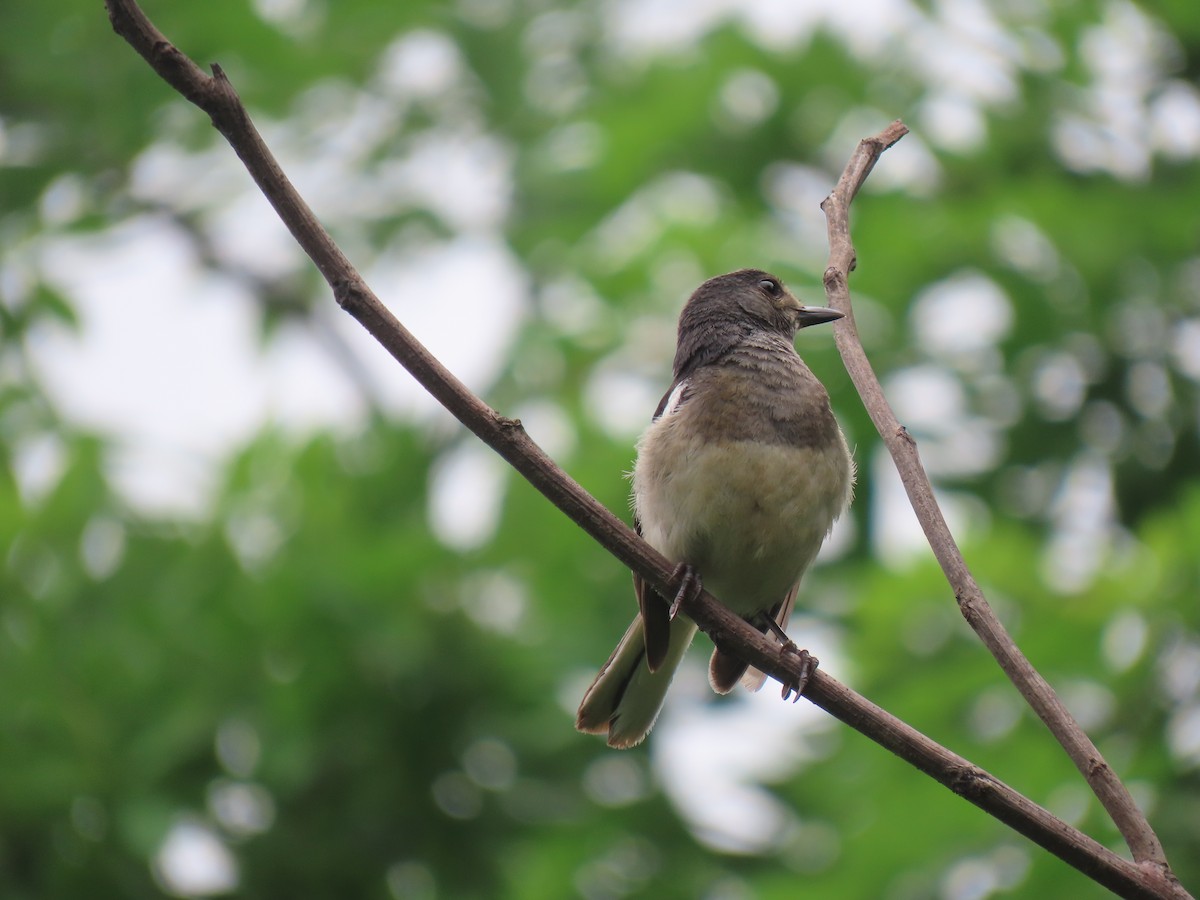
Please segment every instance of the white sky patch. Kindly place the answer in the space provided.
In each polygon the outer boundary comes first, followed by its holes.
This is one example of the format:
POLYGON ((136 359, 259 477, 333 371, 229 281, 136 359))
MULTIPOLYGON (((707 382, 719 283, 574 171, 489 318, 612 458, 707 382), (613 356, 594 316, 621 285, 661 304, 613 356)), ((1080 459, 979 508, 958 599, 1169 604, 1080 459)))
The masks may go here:
POLYGON ((429 517, 434 533, 443 544, 456 550, 465 551, 482 546, 492 537, 498 524, 509 465, 488 447, 471 437, 441 456, 432 469, 429 499, 429 517))
POLYGON ((1114 505, 1112 475, 1105 459, 1086 453, 1076 460, 1067 472, 1050 509, 1055 525, 1050 541, 1043 552, 1041 566, 1043 578, 1055 590, 1064 594, 1078 593, 1088 587, 1109 556, 1114 525, 1114 505))
POLYGON ((1171 352, 1175 367, 1185 375, 1195 381, 1200 381, 1200 318, 1191 318, 1180 321, 1174 328, 1171 339, 1171 352))
MULTIPOLYGON (((110 473, 124 495, 146 513, 202 515, 224 455, 271 420, 302 435, 326 427, 348 433, 361 426, 368 406, 360 393, 308 329, 286 325, 263 347, 256 304, 237 284, 200 269, 185 238, 161 219, 143 216, 96 236, 49 241, 42 250, 41 267, 57 286, 73 298, 82 325, 77 334, 60 325, 44 325, 28 339, 32 365, 59 410, 78 425, 113 437, 110 473)), ((476 391, 484 390, 502 367, 509 342, 523 318, 526 298, 521 268, 497 239, 465 238, 393 259, 369 276, 380 295, 447 366, 476 391)), ((376 382, 378 400, 399 415, 426 415, 440 408, 357 323, 331 307, 332 321, 376 382)), ((30 464, 30 486, 45 481, 30 464)))
MULTIPOLYGON (((132 196, 139 200, 169 205, 171 209, 190 212, 210 208, 221 208, 251 190, 249 177, 240 161, 224 143, 215 142, 210 146, 198 151, 185 148, 166 139, 149 145, 132 163, 129 188, 132 196)), ((264 206, 268 203, 259 195, 264 206)))
MULTIPOLYGON (((441 363, 476 393, 483 393, 507 362, 510 344, 528 312, 529 301, 527 279, 519 262, 499 237, 483 236, 458 238, 447 243, 400 247, 363 271, 378 296, 441 363)), ((387 385, 390 404, 398 413, 426 415, 442 407, 347 315, 339 318, 343 330, 361 349, 360 360, 369 366, 379 380, 387 385)))
POLYGON ((460 598, 462 608, 470 618, 482 627, 513 638, 528 640, 531 634, 529 589, 523 581, 508 572, 496 569, 478 572, 464 579, 460 587, 460 598))
POLYGON ((1058 276, 1061 266, 1060 258, 1057 250, 1049 238, 1033 221, 1010 214, 999 217, 993 224, 990 236, 992 251, 1000 260, 1013 269, 1038 282, 1045 283, 1058 276))
POLYGON ((959 153, 972 153, 981 146, 987 135, 986 120, 979 106, 956 91, 932 91, 920 105, 917 112, 919 124, 918 130, 927 136, 931 142, 943 149, 959 153))
POLYGON ((757 69, 743 68, 734 71, 727 77, 718 94, 716 107, 714 113, 717 123, 728 130, 735 132, 756 126, 777 110, 779 99, 779 90, 773 79, 757 69))
POLYGON ((264 21, 274 26, 289 37, 301 39, 309 37, 322 25, 328 5, 314 0, 252 0, 252 5, 257 15, 264 21))
POLYGON ((247 189, 215 209, 204 217, 204 231, 216 254, 223 262, 266 279, 279 278, 312 266, 266 199, 256 189, 247 189))
POLYGON ((1014 100, 1019 93, 1015 76, 1021 52, 1019 47, 1008 34, 1008 30, 995 20, 986 4, 978 0, 957 0, 937 5, 937 18, 920 21, 906 44, 905 55, 929 87, 943 89, 949 84, 960 97, 984 105, 995 105, 1014 100))
POLYGON ((827 262, 827 224, 819 205, 829 193, 831 185, 829 173, 817 167, 783 161, 771 164, 763 170, 760 179, 762 192, 789 229, 797 265, 819 271, 827 262))
MULTIPOLYGON (((428 209, 457 231, 487 230, 501 225, 510 209, 512 153, 498 137, 484 130, 475 111, 475 85, 452 41, 435 31, 421 30, 405 34, 384 51, 377 78, 362 89, 340 81, 320 81, 298 97, 291 115, 282 121, 259 120, 258 125, 290 179, 324 223, 351 228, 364 221, 389 218, 406 209, 428 209), (399 137, 415 103, 434 117, 433 123, 399 137)), ((285 244, 290 240, 234 155, 221 143, 197 152, 166 139, 148 148, 135 163, 132 190, 136 197, 158 201, 177 209, 218 211, 214 239, 226 237, 235 252, 241 240, 285 244)), ((284 252, 294 265, 299 253, 285 246, 284 252)))
POLYGON ((232 442, 247 439, 261 424, 266 414, 264 385, 255 365, 253 307, 232 284, 200 273, 184 239, 160 220, 146 217, 94 237, 56 241, 46 245, 41 268, 73 299, 82 325, 77 335, 60 326, 46 326, 31 336, 28 344, 33 365, 59 410, 79 425, 115 437, 119 448, 152 449, 159 462, 146 469, 146 486, 174 480, 154 471, 161 464, 179 478, 179 505, 196 512, 194 472, 186 471, 197 458, 214 460, 232 442))
POLYGON ((585 399, 589 416, 600 425, 609 436, 619 439, 636 438, 649 424, 656 406, 666 385, 659 385, 647 377, 613 367, 597 369, 588 380, 585 390, 585 399))
POLYGON ((795 4, 784 0, 614 0, 607 4, 607 33, 612 45, 617 52, 635 57, 643 57, 687 51, 709 32, 730 21, 736 22, 763 47, 774 50, 792 49, 809 39, 819 26, 827 26, 841 38, 851 43, 856 52, 876 53, 896 31, 913 22, 914 7, 905 0, 859 0, 853 3, 825 0, 795 4))
POLYGON ((434 210, 452 229, 465 230, 499 227, 507 215, 511 200, 511 155, 502 143, 494 138, 470 129, 446 129, 427 133, 414 141, 409 155, 381 166, 379 182, 395 186, 395 200, 434 210))
POLYGON ((1192 703, 1181 707, 1172 714, 1167 729, 1167 744, 1173 758, 1184 766, 1194 769, 1200 768, 1200 703, 1192 703))
MULTIPOLYGON (((818 0, 799 4, 776 0, 611 0, 604 6, 606 39, 616 56, 638 61, 660 56, 687 56, 709 33, 732 22, 765 50, 795 53, 822 28, 843 43, 850 54, 883 70, 891 66, 920 80, 929 92, 915 117, 930 142, 951 152, 968 152, 986 139, 983 109, 1013 104, 1019 95, 1021 72, 1052 73, 1063 67, 1065 54, 1056 37, 1042 26, 1048 15, 1038 3, 1005 10, 1003 23, 984 0, 960 0, 937 4, 928 12, 907 0, 818 0)), ((1065 93, 1051 138, 1063 163, 1079 171, 1104 170, 1128 179, 1145 178, 1155 151, 1180 161, 1200 154, 1200 90, 1179 79, 1160 90, 1165 62, 1180 53, 1172 38, 1149 15, 1125 0, 1109 0, 1101 23, 1083 33, 1080 49, 1094 81, 1074 94, 1065 93)), ((913 140, 912 134, 889 153, 889 169, 897 172, 897 158, 913 140)), ((876 175, 869 184, 873 190, 885 186, 876 175)), ((870 132, 854 124, 857 136, 870 132)), ((919 181, 929 186, 927 170, 919 181)))
POLYGON ((1151 132, 1154 145, 1167 157, 1176 160, 1190 159, 1200 155, 1200 90, 1193 84, 1180 80, 1172 80, 1159 91, 1151 106, 1151 132))
POLYGON ((981 272, 968 270, 955 273, 926 287, 913 301, 909 315, 911 326, 919 345, 931 355, 952 359, 976 354, 993 346, 1007 336, 1011 329, 1014 315, 1011 301, 996 283, 981 272))
POLYGON ((725 0, 613 0, 607 4, 607 29, 612 48, 618 52, 638 56, 652 56, 661 53, 687 49, 728 16, 736 3, 725 0))
POLYGON ((424 98, 435 97, 451 89, 465 75, 465 67, 458 46, 443 33, 427 29, 417 29, 406 32, 384 50, 379 70, 380 83, 395 94, 408 98, 424 98))
POLYGON ((58 177, 49 184, 39 199, 39 213, 43 223, 50 227, 65 225, 75 221, 88 209, 88 184, 79 174, 68 173, 58 177))
POLYGON ((267 831, 275 820, 275 803, 269 792, 259 784, 219 779, 209 784, 207 795, 207 805, 210 813, 228 833, 239 838, 245 838, 267 831))
POLYGON ((163 887, 171 894, 183 897, 196 897, 211 896, 230 892, 238 886, 239 876, 236 860, 230 850, 211 828, 193 817, 184 817, 177 821, 170 829, 153 860, 153 870, 163 887))
MULTIPOLYGON (((893 567, 903 566, 916 556, 930 554, 929 544, 910 504, 902 482, 886 449, 880 446, 867 464, 860 460, 860 470, 867 470, 860 478, 871 485, 870 497, 872 506, 869 516, 872 546, 882 564, 893 567)), ((951 532, 963 544, 969 539, 970 506, 954 495, 935 490, 935 497, 942 510, 951 532)))
POLYGON ((996 894, 1010 892, 1024 881, 1031 866, 1030 853, 1023 847, 1001 845, 989 853, 959 859, 949 866, 942 878, 938 896, 946 900, 983 900, 996 894))
POLYGON ((921 454, 927 470, 934 476, 967 476, 991 470, 1000 460, 1002 449, 1001 430, 997 423, 984 416, 973 414, 968 408, 967 396, 961 378, 943 366, 927 364, 893 371, 885 380, 885 392, 901 424, 910 430, 921 443, 921 454))
POLYGON ((857 540, 858 532, 855 517, 851 514, 845 514, 835 522, 828 537, 822 545, 816 558, 817 564, 835 560, 841 558, 853 548, 857 540))
POLYGON ((612 310, 596 293, 590 284, 581 278, 568 274, 542 283, 537 300, 538 312, 561 334, 586 340, 607 335, 612 327, 612 310))
POLYGON ((1192 703, 1200 708, 1200 663, 1200 644, 1188 639, 1185 635, 1172 635, 1165 648, 1155 661, 1163 692, 1177 705, 1192 703))
POLYGON ((119 566, 123 558, 126 544, 126 530, 123 523, 115 519, 99 516, 91 518, 85 527, 80 540, 80 558, 87 573, 95 580, 100 581, 110 576, 119 566))
POLYGON ((45 433, 18 438, 11 446, 13 473, 24 502, 32 506, 38 504, 58 483, 65 470, 67 459, 67 451, 61 438, 57 434, 45 433))
POLYGON ((1087 379, 1085 370, 1075 354, 1063 351, 1047 351, 1041 353, 1032 375, 1031 386, 1041 417, 1051 421, 1065 421, 1075 416, 1086 398, 1087 379))
MULTIPOLYGON (((907 0, 817 0, 800 4, 771 0, 610 0, 606 7, 606 35, 615 53, 634 59, 689 53, 708 33, 728 23, 735 23, 765 50, 794 52, 822 28, 832 34, 857 58, 875 57, 877 65, 893 64, 920 77, 929 87, 945 94, 949 84, 964 106, 992 105, 1012 100, 1017 94, 1016 71, 1029 53, 981 0, 965 0, 937 5, 931 16, 907 0)), ((979 139, 978 121, 961 108, 951 117, 940 115, 940 139, 964 146, 979 139)))
MULTIPOLYGON (((761 691, 752 693, 738 686, 729 701, 714 702, 700 660, 689 656, 667 696, 667 703, 650 740, 655 771, 664 788, 700 840, 721 850, 737 852, 763 852, 779 845, 795 821, 791 811, 759 786, 759 782, 787 778, 814 755, 804 737, 832 729, 832 720, 803 699, 794 704, 781 701, 779 684, 770 679, 761 691)), ((811 652, 842 679, 846 678, 848 668, 837 632, 820 621, 802 616, 794 617, 789 630, 797 644, 811 652)), ((702 639, 697 642, 706 653, 711 649, 702 639)))
POLYGON ((1166 61, 1182 53, 1171 36, 1145 12, 1126 0, 1111 0, 1105 6, 1102 22, 1084 31, 1080 39, 1080 53, 1093 81, 1073 96, 1070 107, 1059 117, 1051 137, 1062 163, 1079 172, 1104 171, 1130 181, 1149 177, 1154 153, 1158 150, 1177 161, 1200 152, 1200 97, 1194 88, 1159 93, 1166 61))
MULTIPOLYGON (((779 2, 770 5, 790 11, 809 8, 816 21, 804 30, 812 30, 821 25, 828 27, 856 56, 864 57, 893 52, 897 45, 896 36, 899 32, 908 35, 924 20, 922 13, 908 0, 821 0, 816 4, 779 2)), ((780 27, 779 21, 768 23, 765 19, 758 23, 754 33, 765 34, 768 26, 780 27)))
POLYGON ((673 171, 663 173, 637 190, 593 229, 587 239, 592 246, 592 251, 610 271, 620 270, 642 255, 668 227, 673 225, 698 226, 710 225, 717 221, 726 201, 723 184, 709 177, 688 171, 673 171))
MULTIPOLYGON (((68 420, 113 437, 108 472, 124 496, 146 513, 202 516, 223 456, 270 421, 304 434, 327 427, 345 432, 361 427, 369 400, 401 416, 428 416, 438 407, 368 334, 324 297, 312 327, 284 325, 263 345, 259 309, 241 284, 201 268, 187 238, 165 217, 142 216, 94 236, 48 239, 35 250, 45 277, 72 299, 82 321, 78 334, 48 325, 28 341, 35 370, 68 420), (330 351, 330 331, 368 376, 368 399, 330 351)), ((322 220, 332 228, 378 295, 431 351, 475 392, 485 390, 505 362, 508 343, 526 314, 526 275, 498 232, 510 208, 512 154, 475 116, 475 84, 454 43, 435 30, 405 32, 383 52, 375 78, 363 89, 325 80, 301 95, 287 120, 258 122, 289 176, 322 220), (376 257, 358 230, 361 223, 427 208, 460 236, 421 244, 411 238, 376 257), (414 104, 422 104, 435 121, 388 152, 414 104)), ((220 261, 263 278, 280 278, 310 265, 230 150, 218 140, 198 152, 171 137, 188 126, 164 116, 163 139, 147 148, 133 164, 130 191, 136 199, 194 215, 220 261)), ((307 0, 260 0, 256 11, 270 22, 291 28, 312 17, 307 0)), ((31 494, 53 482, 53 466, 36 464, 48 455, 28 452, 27 481, 31 494)), ((47 213, 62 219, 76 205, 66 189, 46 193, 47 213)))
POLYGON ((540 166, 548 170, 566 171, 586 169, 600 161, 606 148, 607 137, 605 131, 594 123, 585 121, 567 123, 547 132, 540 142, 538 153, 540 166))
POLYGON ((966 395, 961 382, 953 373, 941 366, 929 364, 897 370, 887 376, 885 393, 902 425, 911 430, 939 433, 959 428, 966 413, 966 395))

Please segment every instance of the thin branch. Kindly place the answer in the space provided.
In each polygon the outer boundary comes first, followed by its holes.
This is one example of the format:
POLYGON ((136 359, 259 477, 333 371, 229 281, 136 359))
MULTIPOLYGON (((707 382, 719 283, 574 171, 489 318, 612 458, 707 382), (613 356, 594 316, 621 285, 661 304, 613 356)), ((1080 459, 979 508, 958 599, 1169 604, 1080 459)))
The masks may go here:
POLYGON ((829 305, 847 315, 835 327, 835 340, 850 376, 895 463, 916 515, 954 593, 962 614, 1024 698, 1065 749, 1119 829, 1136 860, 1170 874, 1161 843, 1130 794, 1048 684, 1023 655, 996 616, 970 572, 938 506, 912 436, 898 423, 859 340, 850 300, 847 280, 857 261, 848 226, 848 210, 852 200, 881 154, 909 130, 897 120, 877 135, 861 141, 832 193, 820 204, 826 213, 831 253, 824 279, 829 305))
MULTIPOLYGON (((610 553, 656 588, 667 591, 674 567, 572 480, 527 435, 518 421, 504 417, 478 399, 410 334, 366 285, 288 181, 254 127, 224 73, 215 65, 211 78, 163 37, 132 0, 105 0, 114 29, 175 89, 210 115, 282 219, 330 285, 338 303, 357 319, 439 402, 610 553)), ((810 682, 805 697, 1119 895, 1131 898, 1187 898, 1186 894, 1165 878, 1154 877, 1060 820, 966 760, 940 746, 819 670, 810 682)), ((794 683, 800 673, 794 656, 781 654, 777 646, 705 592, 684 607, 688 615, 715 640, 783 683, 794 683)))

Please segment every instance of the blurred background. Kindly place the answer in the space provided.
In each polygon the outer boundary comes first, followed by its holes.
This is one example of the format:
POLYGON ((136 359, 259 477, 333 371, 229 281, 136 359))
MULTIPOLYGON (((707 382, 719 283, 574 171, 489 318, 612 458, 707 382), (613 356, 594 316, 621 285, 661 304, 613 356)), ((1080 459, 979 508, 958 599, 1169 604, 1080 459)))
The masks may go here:
MULTIPOLYGON (((211 896, 870 898, 1101 897, 1088 880, 807 704, 781 705, 776 691, 713 697, 698 648, 646 745, 623 753, 572 730, 576 702, 635 611, 629 575, 435 405, 338 307, 204 115, 175 95, 111 30, 99 1, 10 9, 0 37, 0 892, 6 898, 211 896)), ((1184 885, 1200 888, 1200 12, 1191 0, 1140 5, 1120 0, 829 0, 794 5, 770 0, 462 0, 384 4, 362 0, 216 0, 202 4, 146 2, 147 14, 192 59, 222 64, 292 179, 384 301, 460 378, 527 429, 586 489, 624 516, 633 443, 669 380, 676 315, 705 277, 744 266, 768 268, 816 304, 827 251, 820 204, 858 140, 899 116, 914 130, 881 161, 851 214, 860 263, 851 284, 863 340, 900 418, 915 436, 971 567, 1023 649, 1058 690, 1148 812, 1184 885)), ((1073 768, 963 624, 825 329, 811 329, 797 346, 828 387, 861 469, 856 502, 807 580, 793 634, 829 672, 1115 849, 1122 843, 1073 768)))

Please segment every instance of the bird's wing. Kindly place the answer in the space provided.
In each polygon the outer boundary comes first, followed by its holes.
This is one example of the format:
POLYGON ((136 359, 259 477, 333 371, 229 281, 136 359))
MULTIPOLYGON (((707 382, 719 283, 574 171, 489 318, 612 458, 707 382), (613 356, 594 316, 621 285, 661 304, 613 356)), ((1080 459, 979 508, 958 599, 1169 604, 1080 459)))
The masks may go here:
MULTIPOLYGON (((658 593, 635 572, 633 580, 642 620, 647 666, 651 672, 657 671, 665 659, 669 650, 671 624, 668 605, 658 593)), ((640 522, 635 518, 634 524, 639 537, 642 531, 640 522)))
MULTIPOLYGON (((647 665, 651 672, 657 671, 665 659, 669 649, 671 624, 668 604, 656 591, 639 576, 634 573, 633 580, 643 623, 647 665)), ((656 421, 677 411, 691 395, 690 382, 686 378, 675 380, 659 402, 652 419, 656 421)), ((638 534, 642 534, 641 524, 635 516, 634 524, 638 534)))

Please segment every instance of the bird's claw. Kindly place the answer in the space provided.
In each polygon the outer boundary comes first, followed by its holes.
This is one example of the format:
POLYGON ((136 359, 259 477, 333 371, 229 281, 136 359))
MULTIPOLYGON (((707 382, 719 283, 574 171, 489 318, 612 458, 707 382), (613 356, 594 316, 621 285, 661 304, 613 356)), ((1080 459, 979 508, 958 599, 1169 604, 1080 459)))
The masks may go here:
POLYGON ((670 605, 668 614, 670 621, 674 621, 682 605, 686 599, 690 599, 699 595, 703 588, 700 574, 690 563, 678 563, 672 573, 672 582, 678 581, 678 586, 676 594, 670 605))
POLYGON ((819 665, 819 660, 804 649, 800 649, 791 641, 789 640, 780 647, 780 654, 794 654, 798 659, 800 670, 798 677, 794 682, 783 682, 781 696, 785 702, 794 692, 793 703, 798 701, 806 688, 811 677, 819 665))

